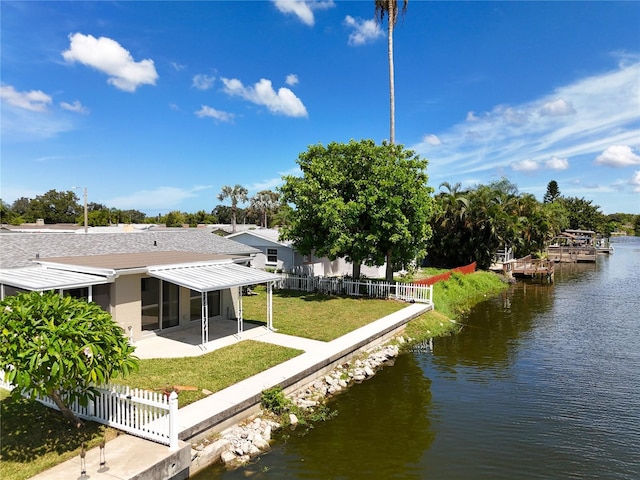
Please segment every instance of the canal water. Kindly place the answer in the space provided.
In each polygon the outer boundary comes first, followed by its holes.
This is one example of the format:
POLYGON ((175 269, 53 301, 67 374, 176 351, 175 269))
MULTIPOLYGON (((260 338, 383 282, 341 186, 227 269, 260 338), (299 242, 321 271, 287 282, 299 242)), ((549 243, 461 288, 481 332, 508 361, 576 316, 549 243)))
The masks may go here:
POLYGON ((308 430, 300 429, 282 431, 270 451, 242 469, 227 472, 216 466, 198 475, 197 479, 465 479, 523 479, 640 480, 640 237, 626 237, 614 242, 615 254, 599 257, 597 264, 558 264, 553 285, 522 281, 503 294, 477 305, 463 320, 466 326, 460 335, 433 341, 433 349, 421 344, 397 359, 394 365, 380 371, 372 379, 353 387, 330 403, 339 415, 308 430))

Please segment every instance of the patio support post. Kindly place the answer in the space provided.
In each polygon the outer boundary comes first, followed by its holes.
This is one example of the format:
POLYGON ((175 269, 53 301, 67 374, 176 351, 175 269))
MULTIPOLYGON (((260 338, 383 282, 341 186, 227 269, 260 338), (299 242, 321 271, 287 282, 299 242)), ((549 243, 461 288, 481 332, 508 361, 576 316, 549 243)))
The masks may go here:
POLYGON ((208 297, 207 292, 201 292, 201 300, 202 316, 201 320, 202 346, 209 342, 208 329, 208 297))
POLYGON ((273 286, 273 282, 268 282, 267 285, 267 327, 269 330, 273 330, 272 309, 272 300, 273 286))
POLYGON ((243 322, 242 301, 242 286, 238 287, 238 310, 237 314, 238 318, 238 338, 243 330, 243 322))

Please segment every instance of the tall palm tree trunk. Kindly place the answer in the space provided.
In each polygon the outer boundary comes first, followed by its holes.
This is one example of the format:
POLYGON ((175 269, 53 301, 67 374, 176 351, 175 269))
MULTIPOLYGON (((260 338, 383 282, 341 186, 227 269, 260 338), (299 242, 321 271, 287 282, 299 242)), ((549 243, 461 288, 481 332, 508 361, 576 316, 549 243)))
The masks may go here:
POLYGON ((395 99, 394 64, 393 37, 393 33, 396 17, 395 9, 392 5, 393 1, 389 0, 388 22, 388 52, 389 74, 390 106, 390 136, 389 140, 391 144, 395 144, 395 99))

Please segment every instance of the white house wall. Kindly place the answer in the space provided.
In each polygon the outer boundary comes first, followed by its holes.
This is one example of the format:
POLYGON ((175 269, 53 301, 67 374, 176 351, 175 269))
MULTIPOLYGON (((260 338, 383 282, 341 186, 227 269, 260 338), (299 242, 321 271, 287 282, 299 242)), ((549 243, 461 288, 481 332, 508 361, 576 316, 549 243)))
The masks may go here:
POLYGON ((118 277, 112 286, 112 317, 123 329, 126 335, 136 340, 140 338, 142 334, 141 303, 141 282, 142 274, 128 275, 118 277))
MULTIPOLYGON (((127 337, 136 341, 147 335, 153 335, 152 331, 142 331, 142 324, 141 309, 142 304, 141 291, 141 280, 144 275, 140 274, 120 276, 111 286, 111 312, 113 320, 122 327, 127 337)), ((180 302, 179 325, 170 329, 186 328, 200 322, 190 320, 190 304, 191 292, 189 288, 180 287, 180 302)), ((229 312, 229 318, 235 318, 236 314, 235 308, 237 296, 232 295, 229 289, 221 291, 220 300, 220 316, 210 317, 210 319, 225 318, 229 312)))

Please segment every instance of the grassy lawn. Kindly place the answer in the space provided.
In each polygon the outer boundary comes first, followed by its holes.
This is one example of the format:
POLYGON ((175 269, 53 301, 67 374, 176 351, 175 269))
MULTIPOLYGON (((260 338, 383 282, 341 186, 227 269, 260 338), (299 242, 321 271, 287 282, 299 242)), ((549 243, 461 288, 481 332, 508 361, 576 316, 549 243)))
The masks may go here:
MULTIPOLYGON (((274 293, 273 298, 273 326, 280 333, 298 336, 323 341, 330 341, 371 322, 404 308, 407 304, 399 301, 329 296, 312 293, 285 290, 274 293)), ((259 295, 243 297, 243 319, 266 322, 266 289, 258 286, 254 291, 259 295)))
POLYGON ((159 391, 170 390, 175 386, 197 387, 197 390, 186 390, 178 391, 179 406, 182 407, 206 397, 203 389, 213 392, 219 391, 240 381, 281 363, 302 353, 302 351, 256 341, 246 340, 197 357, 152 359, 140 360, 140 370, 122 379, 117 379, 114 383, 124 384, 136 388, 159 391))
MULTIPOLYGON (((0 479, 5 480, 20 480, 28 478, 79 454, 83 441, 87 449, 96 446, 104 437, 107 441, 117 436, 117 431, 93 422, 86 422, 84 427, 77 429, 70 425, 57 411, 23 399, 15 400, 8 396, 8 392, 0 389, 1 420, 0 455, 0 479)), ((243 341, 199 357, 140 360, 140 371, 123 379, 117 377, 113 382, 150 390, 161 390, 177 385, 198 387, 198 391, 179 391, 179 406, 184 406, 205 397, 202 389, 215 392, 296 356, 303 352, 294 349, 252 341, 243 341)))
POLYGON ((116 430, 88 421, 82 429, 77 429, 71 425, 56 411, 40 404, 22 399, 14 400, 6 390, 0 389, 1 445, 0 477, 4 480, 19 480, 29 478, 68 459, 79 455, 83 441, 87 449, 98 445, 103 438, 108 441, 117 435, 116 430))
MULTIPOLYGON (((58 412, 35 403, 7 398, 7 393, 0 389, 1 415, 0 479, 5 480, 23 480, 79 454, 82 441, 88 449, 104 438, 108 440, 118 435, 114 430, 88 421, 81 431, 71 427, 58 412)), ((162 391, 175 386, 185 386, 197 389, 179 391, 179 405, 184 406, 205 397, 203 389, 215 392, 298 355, 300 351, 254 341, 243 341, 202 356, 185 358, 141 360, 139 372, 122 379, 114 379, 114 383, 122 383, 135 388, 162 391)), ((324 341, 329 341, 402 308, 407 304, 397 301, 331 297, 303 292, 281 291, 273 294, 273 325, 279 332, 324 341)), ((434 291, 436 311, 428 313, 410 322, 407 327, 407 334, 416 340, 449 334, 460 327, 449 320, 487 295, 499 292, 504 286, 497 276, 483 271, 468 275, 453 275, 450 281, 436 284, 434 291)), ((243 298, 244 319, 266 323, 265 288, 256 288, 258 295, 243 298)))
POLYGON ((451 334, 457 332, 462 326, 458 323, 453 322, 459 315, 486 298, 495 295, 509 287, 499 276, 489 272, 478 271, 472 274, 466 275, 454 273, 448 281, 435 283, 433 295, 435 309, 409 322, 405 331, 406 335, 417 341, 451 334))

